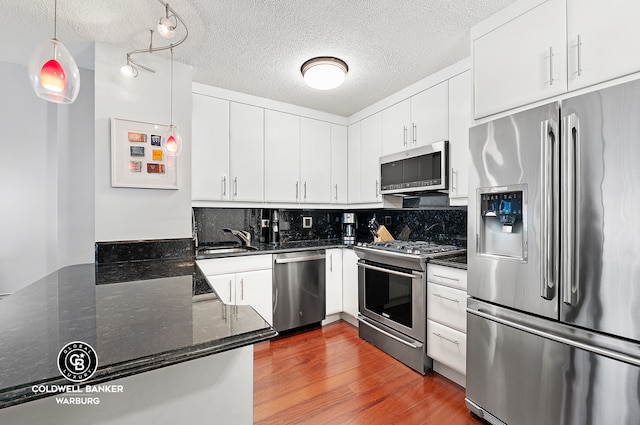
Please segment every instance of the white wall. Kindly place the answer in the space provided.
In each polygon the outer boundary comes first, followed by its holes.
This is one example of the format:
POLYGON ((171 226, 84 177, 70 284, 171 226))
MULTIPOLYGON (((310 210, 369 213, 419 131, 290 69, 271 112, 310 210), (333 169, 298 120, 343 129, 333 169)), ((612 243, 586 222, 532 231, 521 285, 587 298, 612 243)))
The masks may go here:
POLYGON ((96 44, 95 101, 95 233, 96 241, 180 238, 191 238, 191 104, 191 66, 174 62, 173 96, 173 122, 179 128, 184 144, 181 154, 178 158, 178 190, 139 189, 133 188, 111 188, 110 121, 112 117, 149 123, 170 124, 169 101, 170 97, 169 60, 150 54, 137 55, 136 59, 156 70, 156 74, 141 70, 136 79, 126 79, 120 76, 119 70, 126 60, 126 51, 116 47, 102 44, 96 44))
POLYGON ((82 87, 77 101, 71 105, 57 105, 38 98, 30 87, 26 66, 0 62, 0 87, 5 101, 0 103, 0 120, 2 131, 0 158, 0 277, 0 293, 11 293, 61 267, 72 263, 93 262, 94 225, 93 216, 93 72, 81 69, 82 87))

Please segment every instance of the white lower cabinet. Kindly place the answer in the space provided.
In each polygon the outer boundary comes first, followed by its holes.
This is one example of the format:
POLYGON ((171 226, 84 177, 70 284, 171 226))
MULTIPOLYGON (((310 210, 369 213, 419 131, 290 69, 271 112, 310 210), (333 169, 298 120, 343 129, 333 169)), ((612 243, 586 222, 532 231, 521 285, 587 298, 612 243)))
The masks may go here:
POLYGON ((358 258, 355 252, 351 249, 343 249, 343 312, 347 314, 356 320, 358 312, 358 268, 357 266, 358 258))
POLYGON ((343 298, 342 251, 342 249, 326 249, 326 314, 327 316, 340 313, 343 311, 343 298))
POLYGON ((463 385, 466 372, 466 338, 467 274, 465 270, 440 265, 428 264, 427 272, 427 355, 434 360, 434 370, 463 385), (449 371, 453 371, 453 374, 448 376, 449 371), (438 368, 442 364, 446 368, 438 368))
POLYGON ((227 305, 251 305, 269 324, 273 324, 272 287, 272 268, 270 255, 258 255, 256 256, 237 257, 214 259, 198 260, 197 263, 221 301, 227 305))

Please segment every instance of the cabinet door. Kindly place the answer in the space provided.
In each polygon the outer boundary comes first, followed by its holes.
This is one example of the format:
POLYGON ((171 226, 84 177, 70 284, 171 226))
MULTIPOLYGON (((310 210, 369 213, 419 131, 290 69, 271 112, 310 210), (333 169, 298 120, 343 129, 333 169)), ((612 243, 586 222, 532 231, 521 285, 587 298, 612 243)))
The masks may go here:
POLYGON ((296 202, 300 200, 301 189, 299 180, 300 170, 300 117, 295 115, 269 110, 265 110, 265 201, 270 202, 296 202))
POLYGON ((348 188, 347 195, 349 204, 358 203, 360 202, 360 171, 361 151, 360 146, 361 140, 361 122, 358 122, 348 127, 348 152, 347 156, 348 160, 347 170, 348 178, 348 188))
POLYGON ((410 147, 414 147, 426 145, 439 141, 448 140, 448 82, 444 81, 411 97, 411 119, 412 123, 410 147))
POLYGON ((358 269, 357 265, 358 257, 352 249, 343 249, 343 311, 353 317, 357 319, 358 309, 358 269))
POLYGON ((467 71, 454 77, 449 80, 449 146, 450 176, 449 174, 450 200, 457 205, 466 205, 468 196, 469 136, 469 128, 471 124, 471 86, 470 71, 467 71))
POLYGON ((360 156, 360 171, 361 175, 360 186, 360 202, 365 203, 379 202, 380 198, 380 170, 379 159, 381 155, 382 137, 382 113, 379 112, 361 121, 360 156))
POLYGON ((636 0, 614 0, 610 1, 592 0, 567 0, 567 34, 569 90, 574 90, 636 72, 640 71, 640 56, 638 52, 638 22, 640 22, 640 3, 636 0))
POLYGON ((264 110, 258 107, 232 102, 230 106, 230 189, 231 199, 237 201, 250 201, 263 202, 264 165, 264 110))
POLYGON ((300 118, 300 165, 301 199, 303 202, 314 203, 331 203, 331 124, 326 122, 307 118, 300 118))
POLYGON ((491 31, 472 40, 474 79, 474 117, 480 118, 567 92, 566 67, 566 13, 565 0, 547 0, 539 4, 491 31))
POLYGON ((219 299, 225 304, 235 304, 236 301, 235 296, 235 274, 224 274, 222 275, 207 275, 207 279, 210 284, 216 293, 219 299))
POLYGON ((347 127, 335 124, 331 124, 331 203, 347 204, 347 173, 348 165, 347 127))
POLYGON ((343 311, 343 292, 342 259, 342 249, 330 249, 326 251, 326 273, 326 315, 335 314, 339 313, 343 311))
POLYGON ((411 102, 409 98, 382 111, 382 155, 386 155, 399 152, 410 147, 410 135, 411 131, 410 127, 411 113, 411 102))
POLYGON ((272 299, 272 270, 261 270, 241 273, 236 274, 236 301, 238 305, 251 305, 270 325, 273 324, 272 299))
POLYGON ((228 101, 194 93, 192 97, 193 102, 192 117, 192 200, 229 200, 229 105, 228 101))

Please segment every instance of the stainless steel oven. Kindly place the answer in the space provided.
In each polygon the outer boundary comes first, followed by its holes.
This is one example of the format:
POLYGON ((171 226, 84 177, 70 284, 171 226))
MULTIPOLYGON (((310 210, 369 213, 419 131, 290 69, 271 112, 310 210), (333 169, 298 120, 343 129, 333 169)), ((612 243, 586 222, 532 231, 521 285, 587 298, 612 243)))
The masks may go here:
POLYGON ((368 244, 353 247, 359 258, 358 265, 359 313, 359 336, 422 374, 432 366, 432 360, 426 356, 426 271, 428 259, 444 253, 450 254, 459 248, 452 246, 445 246, 424 242, 405 242, 398 241, 390 243, 368 244))

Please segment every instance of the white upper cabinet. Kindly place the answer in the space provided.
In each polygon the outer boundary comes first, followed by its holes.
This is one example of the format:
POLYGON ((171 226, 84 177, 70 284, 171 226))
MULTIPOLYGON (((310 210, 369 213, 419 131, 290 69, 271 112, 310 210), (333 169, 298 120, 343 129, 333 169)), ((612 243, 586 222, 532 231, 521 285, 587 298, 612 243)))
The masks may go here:
POLYGON ((468 196, 469 128, 471 124, 471 72, 467 71, 449 79, 449 159, 450 163, 449 184, 449 193, 452 205, 466 205, 468 196))
POLYGON ((379 160, 382 150, 382 113, 379 112, 366 118, 361 121, 360 140, 360 203, 376 203, 381 201, 380 188, 380 169, 379 160))
POLYGON ((568 70, 569 90, 574 90, 640 71, 640 59, 638 39, 640 32, 638 28, 640 20, 640 3, 636 0, 566 0, 567 6, 567 28, 568 70))
POLYGON ((504 16, 508 11, 516 16, 507 16, 505 22, 499 22, 495 16, 475 27, 471 31, 473 80, 474 86, 474 117, 480 118, 561 94, 567 92, 566 51, 566 13, 565 0, 525 0, 515 4, 499 16, 504 16))
POLYGON ((427 145, 439 141, 448 140, 448 95, 448 81, 444 81, 411 97, 411 129, 410 148, 427 145))
POLYGON ((301 193, 301 201, 308 203, 331 203, 331 124, 326 122, 302 117, 300 120, 300 171, 301 193))
POLYGON ((348 188, 347 195, 349 204, 360 203, 360 175, 361 169, 360 165, 361 151, 361 120, 348 127, 348 139, 347 143, 348 147, 348 154, 347 152, 348 164, 347 172, 348 180, 348 188))
POLYGON ((383 135, 382 155, 386 155, 399 152, 411 147, 411 136, 412 132, 411 119, 411 99, 407 99, 387 108, 382 111, 382 117, 383 123, 382 127, 383 135))
POLYGON ((382 111, 382 155, 386 155, 448 139, 448 82, 444 81, 382 111))
POLYGON ((230 160, 229 164, 230 184, 229 190, 232 200, 239 201, 262 202, 264 198, 264 168, 263 164, 264 158, 264 108, 238 103, 230 102, 230 160))
POLYGON ((331 202, 338 204, 347 204, 347 180, 348 160, 347 127, 341 125, 331 124, 331 202))
POLYGON ((195 93, 191 96, 193 100, 192 117, 192 200, 215 200, 224 201, 229 200, 229 101, 195 93))
POLYGON ((265 110, 265 201, 270 202, 299 202, 301 195, 301 184, 299 180, 300 172, 300 117, 295 115, 269 110, 265 110))

